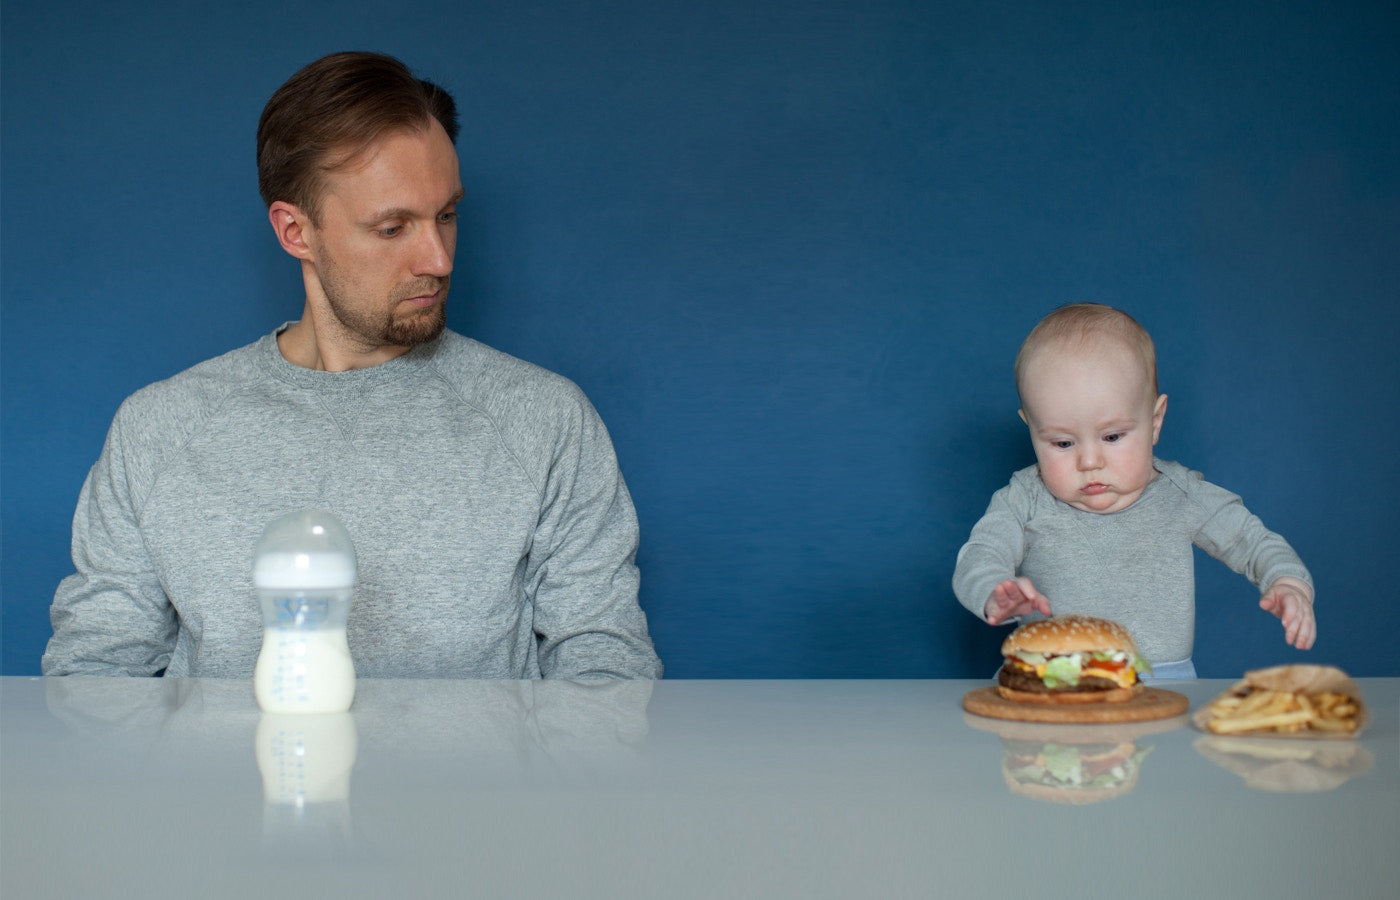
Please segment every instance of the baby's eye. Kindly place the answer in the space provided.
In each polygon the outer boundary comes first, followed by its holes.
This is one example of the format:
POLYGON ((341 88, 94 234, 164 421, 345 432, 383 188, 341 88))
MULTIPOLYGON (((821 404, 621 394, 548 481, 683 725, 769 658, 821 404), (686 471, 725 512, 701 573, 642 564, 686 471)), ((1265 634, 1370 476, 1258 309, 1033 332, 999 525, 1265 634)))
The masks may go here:
POLYGON ((1052 446, 1058 449, 1069 449, 1073 444, 1073 442, 1069 440, 1057 440, 1050 442, 1052 446))
POLYGON ((1123 433, 1116 433, 1107 435, 1102 439, 1108 443, 1114 443, 1118 441, 1123 437, 1123 433))

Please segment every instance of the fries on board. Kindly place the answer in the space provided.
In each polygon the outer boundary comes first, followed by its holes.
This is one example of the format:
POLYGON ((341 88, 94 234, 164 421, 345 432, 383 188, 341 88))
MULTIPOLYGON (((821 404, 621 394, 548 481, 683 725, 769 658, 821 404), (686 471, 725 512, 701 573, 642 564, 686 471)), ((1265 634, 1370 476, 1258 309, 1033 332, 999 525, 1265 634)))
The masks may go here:
POLYGON ((1194 718, 1196 725, 1204 731, 1220 735, 1338 737, 1353 737, 1364 724, 1364 709, 1359 690, 1344 673, 1331 667, 1313 666, 1282 666, 1248 673, 1245 679, 1198 710, 1194 718))

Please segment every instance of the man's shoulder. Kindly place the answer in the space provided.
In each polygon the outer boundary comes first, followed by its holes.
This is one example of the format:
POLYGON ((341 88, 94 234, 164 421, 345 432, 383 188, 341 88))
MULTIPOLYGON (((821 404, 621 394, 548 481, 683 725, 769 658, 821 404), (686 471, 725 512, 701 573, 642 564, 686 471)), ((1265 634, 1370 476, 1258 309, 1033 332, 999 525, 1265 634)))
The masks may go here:
POLYGON ((432 362, 441 376, 447 380, 465 401, 489 409, 504 408, 527 409, 533 406, 579 406, 587 402, 581 389, 570 379, 560 374, 450 330, 443 333, 432 362))
POLYGON ((144 386, 127 397, 118 413, 119 418, 124 416, 146 421, 154 419, 168 420, 173 424, 195 421, 205 412, 220 405, 229 396, 241 392, 247 384, 258 379, 258 357, 267 350, 263 345, 268 338, 264 338, 198 363, 166 378, 144 386))

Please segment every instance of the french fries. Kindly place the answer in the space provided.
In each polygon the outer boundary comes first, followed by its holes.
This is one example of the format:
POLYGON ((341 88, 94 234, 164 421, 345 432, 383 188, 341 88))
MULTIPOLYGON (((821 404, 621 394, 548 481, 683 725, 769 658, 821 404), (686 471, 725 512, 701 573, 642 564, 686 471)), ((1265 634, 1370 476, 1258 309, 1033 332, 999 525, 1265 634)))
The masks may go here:
POLYGON ((1348 733, 1357 731, 1359 706, 1350 696, 1333 691, 1323 691, 1309 694, 1245 687, 1242 693, 1230 693, 1213 700, 1207 707, 1209 716, 1203 724, 1206 729, 1217 734, 1255 734, 1262 733, 1295 734, 1308 731, 1335 733, 1348 733))

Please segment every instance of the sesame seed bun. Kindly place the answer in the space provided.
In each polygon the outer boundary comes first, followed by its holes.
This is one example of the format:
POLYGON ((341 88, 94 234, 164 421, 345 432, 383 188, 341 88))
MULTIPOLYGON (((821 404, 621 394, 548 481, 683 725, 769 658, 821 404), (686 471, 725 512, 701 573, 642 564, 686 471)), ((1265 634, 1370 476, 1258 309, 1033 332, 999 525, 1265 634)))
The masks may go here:
POLYGON ((1005 657, 1020 652, 1030 652, 1048 654, 1067 654, 1076 652, 1119 651, 1138 653, 1137 645, 1127 630, 1118 623, 1102 618, 1074 614, 1053 617, 1028 623, 1019 627, 1006 638, 1000 650, 1005 657))

